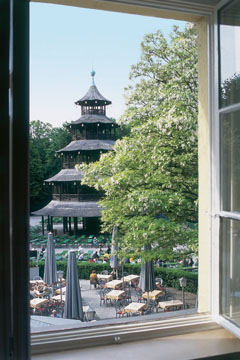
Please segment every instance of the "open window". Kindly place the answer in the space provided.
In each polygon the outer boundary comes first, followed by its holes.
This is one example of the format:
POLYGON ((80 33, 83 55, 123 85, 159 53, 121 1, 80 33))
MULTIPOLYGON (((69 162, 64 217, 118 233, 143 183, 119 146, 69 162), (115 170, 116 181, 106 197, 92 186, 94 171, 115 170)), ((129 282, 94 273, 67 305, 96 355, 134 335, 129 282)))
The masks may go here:
MULTIPOLYGON (((130 2, 101 2, 89 1, 88 6, 93 8, 97 6, 106 10, 120 11, 196 21, 199 29, 199 171, 200 193, 199 222, 200 226, 199 245, 200 244, 199 311, 212 313, 218 321, 239 336, 239 279, 237 267, 238 262, 239 236, 238 168, 239 114, 240 110, 238 74, 239 70, 239 31, 239 5, 237 1, 226 1, 216 8, 218 1, 210 5, 205 1, 176 3, 172 1, 166 7, 166 2, 150 3, 146 1, 130 2), (220 57, 221 97, 219 112, 217 98, 218 86, 214 72, 217 68, 220 57), (220 47, 221 53, 217 53, 217 33, 214 40, 213 31, 219 22, 220 47), (227 53, 231 59, 231 66, 225 62, 227 53), (219 18, 213 16, 219 10, 219 18), (220 198, 221 193, 221 206, 217 206, 220 198), (219 223, 220 225, 220 243, 219 240, 219 223), (214 169, 210 175, 211 165, 214 169), (218 114, 220 123, 219 131, 218 114)), ((1 90, 0 155, 2 176, 0 189, 2 250, 0 254, 1 278, 2 289, 5 296, 0 310, 2 329, 0 348, 2 357, 8 358, 9 352, 17 358, 29 358, 28 273, 28 219, 29 209, 26 200, 28 195, 28 59, 29 55, 28 46, 29 26, 28 17, 29 5, 27 0, 4 0, 1 5, 0 18, 1 48, 4 53, 2 65, 0 69, 1 79, 0 84, 1 90)), ((85 335, 90 339, 89 344, 105 339, 106 343, 114 343, 121 332, 124 339, 135 333, 137 327, 146 338, 150 334, 160 336, 161 324, 154 324, 150 327, 148 323, 117 327, 113 326, 76 332, 54 333, 51 338, 46 335, 32 338, 33 348, 39 349, 44 343, 49 349, 61 339, 71 338, 68 347, 79 345, 80 340, 85 341, 85 335)), ((181 319, 183 327, 178 327, 182 332, 188 326, 195 326, 200 318, 202 324, 211 323, 210 317, 201 315, 188 319, 181 319)), ((78 0, 77 6, 85 6, 85 1, 78 0)), ((172 328, 173 323, 169 319, 168 326, 172 328)), ((67 4, 66 0, 58 3, 67 4)))
POLYGON ((218 12, 219 57, 219 127, 220 131, 219 135, 220 157, 219 161, 220 197, 219 205, 220 223, 219 263, 220 275, 220 302, 219 313, 224 319, 223 323, 233 330, 239 337, 239 330, 236 328, 240 326, 239 318, 240 302, 239 291, 240 281, 238 267, 238 260, 240 236, 239 229, 240 224, 239 189, 239 140, 240 134, 239 130, 240 122, 240 64, 239 55, 240 49, 239 45, 240 35, 240 4, 236 1, 225 2, 218 12))

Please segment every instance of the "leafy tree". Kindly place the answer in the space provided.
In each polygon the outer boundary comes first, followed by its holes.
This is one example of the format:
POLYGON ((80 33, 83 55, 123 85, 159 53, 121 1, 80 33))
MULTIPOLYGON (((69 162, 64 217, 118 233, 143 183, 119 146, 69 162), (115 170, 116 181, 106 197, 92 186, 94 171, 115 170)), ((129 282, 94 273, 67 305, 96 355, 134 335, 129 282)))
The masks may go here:
POLYGON ((221 94, 220 92, 221 98, 221 105, 223 106, 227 106, 239 102, 240 94, 240 73, 235 73, 234 75, 222 82, 221 87, 221 94))
POLYGON ((51 136, 51 140, 49 145, 46 150, 46 155, 47 161, 46 163, 48 176, 50 177, 56 174, 61 168, 61 161, 59 157, 57 156, 56 151, 62 148, 68 144, 72 139, 71 135, 67 127, 67 123, 64 123, 61 128, 57 127, 58 128, 52 128, 51 136))
POLYGON ((141 50, 142 50, 140 62, 132 66, 129 79, 133 80, 133 84, 127 87, 125 95, 127 108, 120 121, 126 123, 132 122, 132 125, 140 125, 145 121, 155 116, 163 118, 169 116, 194 118, 196 123, 198 108, 198 82, 197 59, 197 36, 195 27, 189 23, 183 31, 179 31, 178 27, 174 26, 168 43, 160 30, 153 34, 147 34, 141 44, 141 50))
POLYGON ((35 210, 46 204, 50 199, 51 191, 50 187, 44 186, 43 181, 57 173, 61 168, 61 160, 57 157, 54 156, 56 151, 70 142, 71 136, 66 127, 65 123, 62 128, 53 128, 51 124, 42 122, 38 120, 35 120, 30 122, 30 205, 31 211, 35 210))
POLYGON ((134 80, 134 84, 128 87, 126 95, 127 108, 120 121, 131 125, 131 134, 116 142, 113 152, 102 155, 100 161, 89 165, 79 165, 78 168, 84 171, 86 184, 105 191, 106 197, 100 202, 105 207, 102 218, 104 230, 111 231, 114 224, 118 225, 121 249, 120 256, 125 257, 126 253, 148 260, 154 258, 170 259, 177 256, 173 251, 174 247, 182 245, 182 250, 196 251, 197 245, 197 203, 198 189, 197 156, 197 51, 195 27, 188 25, 185 30, 181 31, 175 26, 168 42, 160 31, 153 34, 146 35, 142 43, 142 53, 140 62, 132 68, 130 79, 134 80), (152 250, 145 253, 141 250, 145 244, 152 244, 152 250))

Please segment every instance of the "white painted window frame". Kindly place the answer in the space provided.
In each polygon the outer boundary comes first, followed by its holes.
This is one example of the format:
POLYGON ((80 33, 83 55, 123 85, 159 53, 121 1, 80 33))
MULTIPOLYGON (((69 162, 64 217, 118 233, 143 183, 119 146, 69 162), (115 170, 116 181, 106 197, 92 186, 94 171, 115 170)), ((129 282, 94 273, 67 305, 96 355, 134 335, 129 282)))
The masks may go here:
POLYGON ((220 48, 219 50, 218 27, 218 12, 222 7, 230 2, 230 0, 222 0, 215 9, 214 14, 214 32, 213 36, 214 48, 214 70, 212 74, 213 90, 211 106, 212 116, 213 121, 212 126, 212 131, 211 142, 213 146, 213 153, 211 161, 211 172, 212 176, 211 183, 211 191, 212 195, 211 202, 212 232, 212 281, 212 307, 212 316, 215 321, 240 339, 240 328, 229 320, 223 317, 220 313, 220 270, 219 266, 220 262, 220 224, 221 218, 232 219, 240 221, 240 213, 236 212, 221 211, 221 203, 220 199, 221 195, 220 182, 220 114, 226 114, 233 111, 240 110, 240 103, 231 105, 223 108, 219 108, 219 61, 218 63, 220 48))

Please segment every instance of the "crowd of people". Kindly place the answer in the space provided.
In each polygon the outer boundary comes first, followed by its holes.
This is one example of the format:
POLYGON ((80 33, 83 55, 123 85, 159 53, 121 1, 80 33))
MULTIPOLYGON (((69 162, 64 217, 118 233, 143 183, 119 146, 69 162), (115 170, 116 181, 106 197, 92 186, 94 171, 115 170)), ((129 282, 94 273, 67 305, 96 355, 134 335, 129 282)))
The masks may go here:
POLYGON ((30 288, 30 299, 31 299, 35 298, 39 296, 39 294, 44 293, 48 290, 47 286, 44 284, 39 284, 37 281, 36 283, 31 285, 30 288))
MULTIPOLYGON (((90 259, 88 260, 91 262, 96 262, 96 263, 100 261, 103 263, 107 263, 109 261, 110 257, 111 249, 109 244, 105 250, 103 250, 102 245, 103 244, 98 244, 99 249, 94 251, 92 254, 90 259)), ((84 249, 80 246, 79 245, 78 252, 78 257, 79 261, 85 261, 85 253, 84 249)))

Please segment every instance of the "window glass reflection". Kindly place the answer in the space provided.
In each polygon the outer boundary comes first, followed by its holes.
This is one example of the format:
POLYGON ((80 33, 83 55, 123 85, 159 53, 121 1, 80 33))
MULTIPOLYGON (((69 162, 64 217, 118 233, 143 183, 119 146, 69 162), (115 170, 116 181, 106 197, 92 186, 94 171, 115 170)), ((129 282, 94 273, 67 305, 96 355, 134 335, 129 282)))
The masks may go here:
POLYGON ((220 107, 226 106, 240 102, 240 2, 235 0, 229 5, 223 8, 219 13, 219 17, 220 49, 220 80, 221 84, 220 89, 220 107))
POLYGON ((240 325, 240 277, 239 264, 240 242, 240 222, 236 220, 226 219, 222 219, 221 238, 221 261, 220 270, 221 292, 221 312, 225 317, 234 322, 238 325, 240 325))
POLYGON ((222 202, 221 206, 222 210, 227 211, 240 211, 240 110, 229 114, 225 114, 221 116, 221 194, 222 202))

